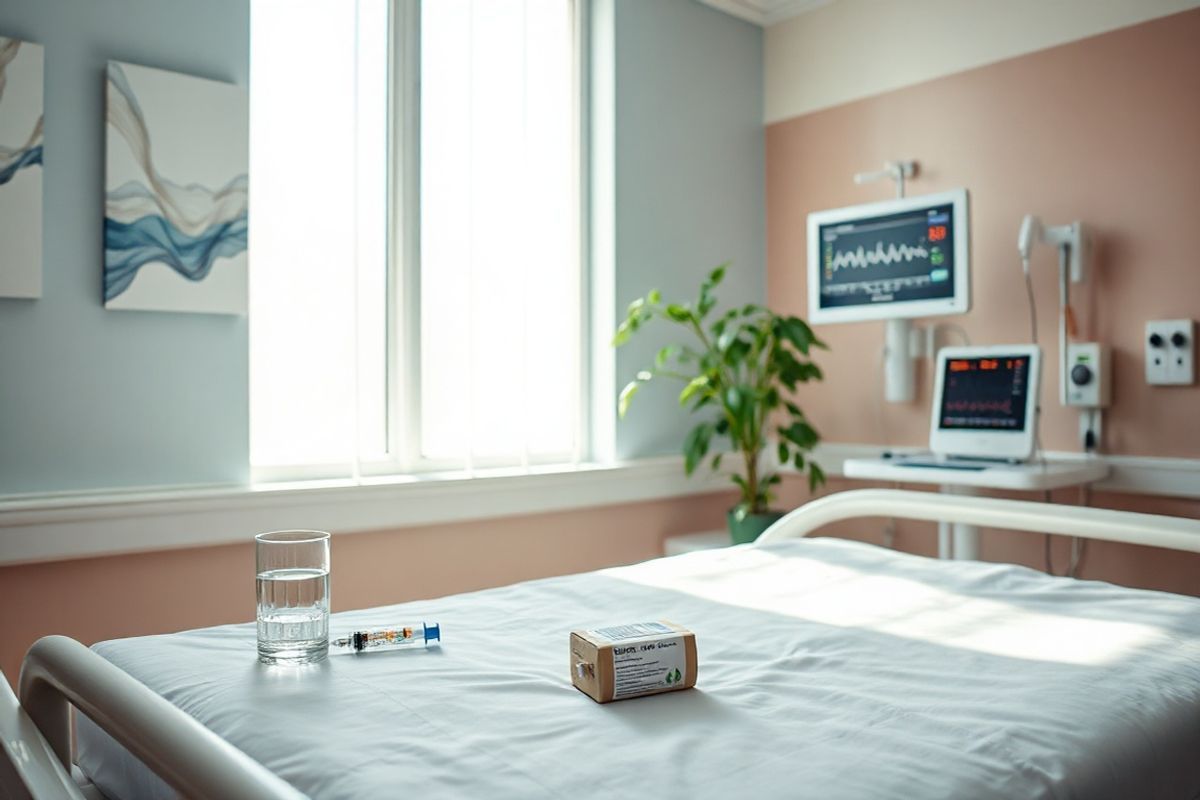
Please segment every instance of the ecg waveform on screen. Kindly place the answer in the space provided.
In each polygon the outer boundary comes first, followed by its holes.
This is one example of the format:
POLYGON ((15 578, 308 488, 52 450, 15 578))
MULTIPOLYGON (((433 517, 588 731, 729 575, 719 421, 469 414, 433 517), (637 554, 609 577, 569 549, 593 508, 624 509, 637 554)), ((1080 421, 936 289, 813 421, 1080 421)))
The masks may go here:
POLYGON ((914 260, 929 260, 930 253, 928 249, 920 245, 914 246, 903 244, 890 244, 885 248, 882 242, 877 242, 873 249, 868 250, 860 246, 854 250, 835 252, 827 262, 827 269, 831 274, 846 268, 866 268, 880 264, 887 265, 901 261, 910 262, 914 260))
POLYGON ((948 401, 944 403, 944 411, 951 412, 973 414, 1001 413, 1007 415, 1012 413, 1013 405, 1011 399, 989 401, 985 400, 975 401, 970 400, 948 401))

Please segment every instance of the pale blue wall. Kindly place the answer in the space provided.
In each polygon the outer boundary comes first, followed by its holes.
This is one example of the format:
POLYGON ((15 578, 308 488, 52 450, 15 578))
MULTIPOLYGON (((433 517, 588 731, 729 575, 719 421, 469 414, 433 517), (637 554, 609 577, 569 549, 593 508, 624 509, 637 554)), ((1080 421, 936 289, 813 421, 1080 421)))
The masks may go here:
POLYGON ((244 85, 248 84, 249 0, 4 0, 0 5, 0 34, 38 42, 45 46, 45 124, 43 296, 39 301, 0 299, 0 494, 150 485, 245 481, 248 473, 248 337, 245 317, 104 311, 101 301, 104 131, 104 64, 111 58, 244 85))
MULTIPOLYGON (((43 43, 46 48, 46 125, 44 295, 37 301, 0 300, 0 493, 244 481, 248 473, 247 326, 243 317, 104 311, 101 300, 104 109, 103 66, 111 58, 247 85, 250 0, 7 0, 0 8, 0 33, 43 43)), ((692 0, 617 0, 615 5, 616 159, 616 302, 619 314, 631 299, 657 286, 669 297, 691 296, 705 272, 724 260, 736 262, 722 299, 732 303, 762 301, 765 295, 765 227, 762 68, 762 31, 692 0)), ((617 455, 625 457, 677 452, 689 424, 668 392, 649 387, 617 430, 617 455)), ((617 388, 624 384, 673 333, 664 329, 639 339, 617 353, 617 388)))
MULTIPOLYGON (((763 123, 763 32, 757 27, 692 0, 615 0, 615 230, 616 299, 618 320, 629 302, 652 288, 661 288, 665 299, 693 299, 703 276, 721 262, 735 262, 719 296, 724 305, 765 302, 765 151, 763 123)), ((675 398, 680 387, 651 385, 641 390, 626 419, 617 423, 617 456, 623 458, 679 452, 685 432, 695 423, 679 408, 675 398)), ((647 329, 617 352, 616 390, 650 363, 658 349, 684 332, 647 329)))

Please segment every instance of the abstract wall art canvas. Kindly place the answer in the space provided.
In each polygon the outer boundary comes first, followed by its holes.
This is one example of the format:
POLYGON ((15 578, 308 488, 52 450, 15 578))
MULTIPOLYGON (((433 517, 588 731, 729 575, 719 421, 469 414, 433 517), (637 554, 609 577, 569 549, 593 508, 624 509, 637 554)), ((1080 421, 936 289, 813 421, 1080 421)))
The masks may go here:
POLYGON ((0 297, 36 298, 41 296, 42 228, 43 102, 43 50, 41 46, 12 38, 0 37, 0 297))
POLYGON ((104 294, 106 308, 234 314, 247 313, 248 139, 247 93, 239 87, 171 72, 109 61, 107 72, 106 183, 104 294))

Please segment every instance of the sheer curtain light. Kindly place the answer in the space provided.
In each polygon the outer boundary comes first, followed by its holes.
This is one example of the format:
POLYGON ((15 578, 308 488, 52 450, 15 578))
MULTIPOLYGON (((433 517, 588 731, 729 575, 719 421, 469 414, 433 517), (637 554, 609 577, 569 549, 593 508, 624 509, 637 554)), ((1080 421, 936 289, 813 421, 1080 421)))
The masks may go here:
POLYGON ((387 296, 388 0, 256 0, 251 6, 251 233, 250 312, 251 462, 255 467, 282 468, 285 476, 303 467, 317 475, 353 472, 360 458, 386 458, 387 296))
POLYGON ((408 0, 257 0, 252 4, 251 123, 251 455, 258 477, 334 476, 578 462, 583 438, 582 297, 579 64, 576 6, 572 0, 440 0, 416 4, 408 0))
POLYGON ((579 209, 575 136, 575 68, 573 4, 559 0, 496 3, 485 0, 452 0, 423 4, 421 19, 421 456, 431 461, 469 466, 576 460, 580 449, 581 299, 578 230, 579 209))

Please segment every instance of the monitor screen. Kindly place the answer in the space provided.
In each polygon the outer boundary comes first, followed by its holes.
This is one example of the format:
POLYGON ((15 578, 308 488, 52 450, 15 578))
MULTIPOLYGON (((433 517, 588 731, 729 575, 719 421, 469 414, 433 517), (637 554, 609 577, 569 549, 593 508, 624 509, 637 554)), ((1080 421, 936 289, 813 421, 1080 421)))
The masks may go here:
POLYGON ((985 357, 949 358, 945 361, 941 405, 938 424, 941 429, 1011 431, 1024 431, 1026 424, 1026 410, 1029 387, 1030 359, 1028 355, 1010 355, 998 354, 985 357))
POLYGON ((865 306, 880 303, 900 303, 925 300, 946 300, 955 296, 955 217, 951 202, 900 212, 820 224, 817 229, 820 245, 819 308, 824 309, 865 306))

